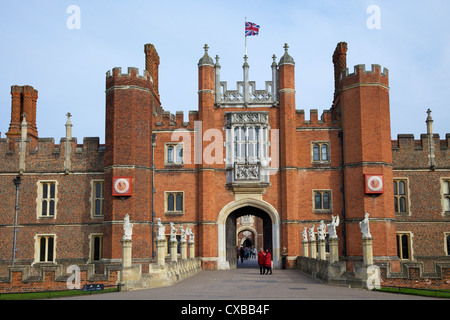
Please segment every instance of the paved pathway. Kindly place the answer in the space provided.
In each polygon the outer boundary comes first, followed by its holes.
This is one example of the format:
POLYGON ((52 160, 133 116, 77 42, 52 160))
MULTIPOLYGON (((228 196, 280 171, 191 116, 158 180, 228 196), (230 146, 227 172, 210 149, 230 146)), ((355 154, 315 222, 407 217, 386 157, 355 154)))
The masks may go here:
POLYGON ((355 300, 420 300, 428 298, 414 296, 375 292, 359 289, 325 285, 297 270, 274 270, 272 275, 260 275, 255 260, 247 260, 235 270, 221 271, 203 271, 169 287, 139 290, 126 292, 99 294, 89 296, 73 297, 66 299, 113 300, 236 300, 242 301, 261 300, 355 300))

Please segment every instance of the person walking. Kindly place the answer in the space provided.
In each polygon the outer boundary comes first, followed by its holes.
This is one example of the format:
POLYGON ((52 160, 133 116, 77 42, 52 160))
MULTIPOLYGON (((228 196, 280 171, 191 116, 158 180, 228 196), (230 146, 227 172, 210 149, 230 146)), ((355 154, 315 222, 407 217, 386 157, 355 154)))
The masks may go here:
POLYGON ((271 253, 269 249, 266 249, 265 259, 265 264, 266 272, 265 274, 272 274, 272 268, 271 253))
POLYGON ((286 269, 287 255, 288 255, 286 247, 283 247, 282 254, 281 252, 282 260, 282 269, 286 269))
POLYGON ((264 274, 265 270, 265 253, 262 248, 261 248, 259 252, 258 253, 258 264, 260 268, 260 273, 261 275, 264 274))
POLYGON ((244 261, 245 251, 243 247, 241 247, 240 250, 240 255, 241 263, 245 262, 244 261))

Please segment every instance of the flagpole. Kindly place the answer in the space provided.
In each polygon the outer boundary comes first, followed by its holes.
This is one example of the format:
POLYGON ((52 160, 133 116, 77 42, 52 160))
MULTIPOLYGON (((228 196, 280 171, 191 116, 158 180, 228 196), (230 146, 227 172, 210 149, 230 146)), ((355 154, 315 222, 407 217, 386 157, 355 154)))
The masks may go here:
MULTIPOLYGON (((244 31, 245 41, 245 56, 247 56, 247 37, 244 31)), ((245 16, 245 26, 247 22, 247 19, 245 16)))

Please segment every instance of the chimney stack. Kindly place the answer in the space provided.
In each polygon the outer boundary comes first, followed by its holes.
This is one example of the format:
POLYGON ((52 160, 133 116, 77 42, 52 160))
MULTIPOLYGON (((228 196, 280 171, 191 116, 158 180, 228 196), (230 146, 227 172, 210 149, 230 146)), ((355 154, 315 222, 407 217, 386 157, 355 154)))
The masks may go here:
POLYGON ((335 97, 338 93, 339 89, 340 77, 343 71, 347 68, 346 63, 347 43, 343 42, 339 42, 337 46, 333 55, 333 60, 335 75, 335 91, 334 95, 335 97))
POLYGON ((38 135, 36 123, 36 111, 37 107, 38 91, 31 86, 15 86, 17 85, 11 87, 12 104, 11 105, 11 120, 9 129, 6 135, 10 142, 10 148, 14 150, 15 139, 21 138, 21 124, 23 120, 23 114, 26 114, 27 124, 27 138, 31 138, 31 149, 34 149, 37 145, 38 135))
POLYGON ((160 60, 159 56, 153 44, 146 44, 145 46, 146 64, 146 68, 145 68, 150 74, 153 80, 153 87, 158 100, 160 100, 159 91, 159 76, 158 78, 160 60))

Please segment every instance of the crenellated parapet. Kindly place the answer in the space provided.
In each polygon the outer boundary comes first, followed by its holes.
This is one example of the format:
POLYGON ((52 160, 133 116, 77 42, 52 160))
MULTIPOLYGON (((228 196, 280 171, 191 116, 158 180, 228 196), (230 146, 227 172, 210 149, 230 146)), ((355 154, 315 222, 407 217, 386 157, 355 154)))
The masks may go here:
POLYGON ((371 70, 367 71, 365 65, 362 64, 354 66, 354 73, 349 73, 348 67, 341 73, 340 84, 342 90, 344 90, 363 84, 367 86, 376 85, 380 85, 385 87, 389 90, 389 72, 387 68, 382 69, 381 65, 375 64, 371 64, 371 70))
POLYGON ((169 130, 182 129, 193 128, 195 122, 198 118, 198 111, 189 111, 189 118, 188 122, 184 121, 184 111, 177 111, 174 115, 168 111, 162 111, 154 114, 153 129, 160 130, 169 130))
POLYGON ((296 122, 297 128, 325 128, 338 127, 341 125, 332 118, 332 110, 324 110, 322 114, 319 117, 319 113, 317 109, 310 109, 309 114, 310 112, 309 119, 310 120, 306 120, 305 113, 304 109, 296 110, 296 122))
POLYGON ((135 86, 149 89, 153 90, 153 79, 150 73, 146 70, 144 70, 142 76, 140 73, 139 68, 131 67, 127 68, 127 73, 122 73, 122 67, 116 67, 106 73, 106 87, 107 91, 111 88, 117 86, 135 86))
POLYGON ((446 168, 450 167, 450 161, 448 160, 450 141, 450 134, 447 133, 445 139, 441 139, 439 134, 433 134, 431 140, 427 134, 421 134, 419 139, 415 139, 414 134, 398 134, 396 140, 392 140, 392 149, 393 163, 395 168, 400 168, 404 169, 409 168, 415 168, 413 169, 423 168, 427 169, 431 167, 430 161, 431 155, 433 155, 435 168, 446 168), (430 147, 434 145, 434 150, 430 147))
MULTIPOLYGON (((71 151, 69 155, 71 166, 67 172, 65 164, 67 157, 66 150, 67 142, 66 138, 61 138, 60 143, 55 143, 55 138, 38 138, 37 145, 33 150, 31 147, 31 139, 26 139, 26 149, 24 159, 25 167, 23 173, 44 172, 58 173, 86 172, 102 172, 104 164, 105 147, 99 143, 99 137, 92 138, 85 137, 82 144, 78 144, 76 138, 72 138, 69 142, 71 151)), ((19 166, 20 158, 19 151, 20 139, 16 139, 14 143, 16 144, 15 149, 9 149, 10 142, 7 138, 0 139, 0 160, 2 164, 1 173, 15 173, 19 172, 19 166)))

